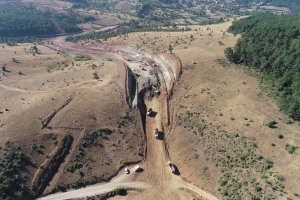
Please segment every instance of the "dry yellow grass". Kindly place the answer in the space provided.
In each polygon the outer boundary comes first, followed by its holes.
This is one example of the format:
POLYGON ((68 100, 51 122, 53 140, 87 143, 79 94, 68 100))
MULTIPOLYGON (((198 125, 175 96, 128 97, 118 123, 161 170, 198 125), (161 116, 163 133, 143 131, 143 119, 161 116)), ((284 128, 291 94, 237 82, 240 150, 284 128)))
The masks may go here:
MULTIPOLYGON (((231 66, 224 67, 215 60, 224 57, 224 47, 233 46, 238 38, 226 32, 231 22, 226 22, 221 24, 204 26, 192 26, 191 32, 169 33, 160 32, 156 33, 134 33, 118 38, 110 39, 114 42, 124 42, 139 48, 156 53, 169 51, 170 44, 175 54, 179 56, 183 64, 183 74, 175 91, 172 101, 174 112, 175 124, 179 113, 192 112, 200 112, 201 116, 198 121, 205 120, 208 127, 217 127, 217 131, 223 131, 233 134, 238 133, 242 136, 255 140, 258 146, 258 152, 267 159, 271 160, 274 164, 273 170, 281 176, 288 198, 294 198, 294 193, 300 193, 299 171, 300 161, 300 155, 298 150, 293 154, 289 154, 284 147, 286 143, 300 147, 299 127, 297 123, 287 124, 287 117, 281 113, 275 103, 260 90, 257 79, 249 75, 242 70, 231 66), (265 124, 272 120, 278 121, 278 128, 270 129, 265 124), (277 139, 278 132, 284 134, 284 139, 277 139)), ((214 194, 218 194, 218 177, 221 173, 220 169, 212 159, 204 156, 199 136, 177 124, 173 129, 169 144, 171 156, 182 171, 182 176, 214 194)))
MULTIPOLYGON (((156 54, 172 50, 181 59, 183 66, 183 73, 172 97, 173 123, 172 132, 167 138, 170 156, 179 168, 183 178, 218 196, 218 178, 221 173, 221 169, 206 151, 198 134, 188 130, 177 120, 179 113, 200 113, 198 117, 191 118, 193 121, 206 124, 212 135, 214 130, 220 133, 225 132, 231 135, 238 134, 254 140, 258 147, 257 152, 274 163, 273 169, 283 177, 282 182, 287 193, 283 197, 294 198, 293 193, 299 193, 300 184, 299 179, 300 154, 298 148, 294 154, 288 154, 283 145, 287 143, 300 147, 300 141, 299 135, 300 127, 296 124, 285 124, 286 118, 278 109, 275 103, 268 97, 260 91, 257 79, 249 75, 242 70, 231 66, 224 67, 215 60, 223 57, 224 48, 235 44, 237 37, 225 32, 231 23, 230 21, 221 24, 204 26, 192 26, 192 31, 186 32, 167 32, 133 33, 125 36, 109 39, 107 44, 111 42, 131 46, 145 53, 149 52, 156 54), (273 119, 278 122, 278 129, 270 129, 265 124, 273 119), (284 139, 277 139, 276 133, 283 133, 284 139)), ((1 75, 0 102, 0 111, 8 108, 0 118, 1 142, 9 138, 20 142, 24 138, 40 136, 40 119, 46 116, 71 96, 76 96, 71 104, 51 122, 51 126, 85 127, 89 129, 93 129, 103 125, 114 126, 116 122, 126 110, 122 101, 122 96, 113 84, 108 87, 104 87, 117 73, 118 64, 98 58, 95 60, 74 62, 69 55, 61 55, 43 46, 37 46, 41 51, 41 55, 33 55, 27 51, 33 44, 26 44, 13 47, 4 46, 0 51, 2 65, 6 63, 9 71, 6 77, 1 75), (95 81, 92 74, 96 71, 103 78, 103 82, 95 81), (13 62, 14 57, 20 64, 13 62), (93 69, 92 65, 101 66, 93 69)), ((70 174, 57 181, 73 181, 70 174)), ((220 145, 227 145, 222 141, 218 141, 220 145)), ((60 173, 66 172, 65 167, 60 173)), ((233 146, 227 146, 229 151, 233 146)), ((131 128, 128 133, 135 129, 131 128)), ((97 46, 97 42, 92 45, 97 46)))

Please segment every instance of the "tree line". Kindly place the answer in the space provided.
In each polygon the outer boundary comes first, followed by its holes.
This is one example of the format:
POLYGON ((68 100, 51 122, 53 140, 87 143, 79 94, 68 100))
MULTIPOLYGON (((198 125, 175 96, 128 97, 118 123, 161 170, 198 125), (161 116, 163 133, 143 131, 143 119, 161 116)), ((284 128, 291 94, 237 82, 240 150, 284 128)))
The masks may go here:
POLYGON ((236 34, 242 34, 234 48, 225 48, 225 54, 229 60, 234 63, 246 65, 262 72, 262 82, 268 84, 278 102, 279 107, 287 114, 295 120, 300 120, 300 16, 278 16, 270 14, 260 14, 236 21, 229 29, 229 32, 236 34))

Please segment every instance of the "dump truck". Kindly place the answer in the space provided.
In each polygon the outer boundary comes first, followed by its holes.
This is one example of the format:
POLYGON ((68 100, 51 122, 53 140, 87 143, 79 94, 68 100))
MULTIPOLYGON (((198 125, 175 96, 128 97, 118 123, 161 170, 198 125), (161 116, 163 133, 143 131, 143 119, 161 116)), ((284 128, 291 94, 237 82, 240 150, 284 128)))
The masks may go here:
POLYGON ((155 130, 155 138, 158 139, 159 139, 159 132, 157 128, 155 130))
POLYGON ((171 161, 168 161, 168 164, 171 170, 171 172, 175 174, 176 173, 176 169, 174 165, 171 161))
POLYGON ((150 107, 147 112, 147 116, 150 117, 153 111, 152 107, 151 109, 150 107))
POLYGON ((137 172, 141 171, 141 167, 138 165, 136 165, 134 169, 135 172, 137 172))

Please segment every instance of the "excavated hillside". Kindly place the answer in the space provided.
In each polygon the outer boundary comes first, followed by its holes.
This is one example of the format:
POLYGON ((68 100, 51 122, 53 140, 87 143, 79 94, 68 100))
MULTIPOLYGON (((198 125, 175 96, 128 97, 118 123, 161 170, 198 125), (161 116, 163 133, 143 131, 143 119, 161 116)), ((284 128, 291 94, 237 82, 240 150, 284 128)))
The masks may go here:
MULTIPOLYGON (((97 182, 107 181, 117 173, 121 167, 128 163, 135 163, 144 159, 144 147, 145 137, 140 114, 138 109, 129 106, 127 90, 131 93, 130 84, 132 78, 126 79, 128 71, 126 66, 100 57, 94 57, 87 61, 75 61, 72 55, 53 50, 41 45, 37 46, 39 53, 33 55, 30 44, 21 44, 13 47, 5 45, 1 53, 1 64, 6 66, 7 71, 1 75, 0 102, 1 161, 6 162, 15 162, 7 157, 5 152, 12 152, 16 148, 23 152, 28 160, 28 164, 24 165, 26 172, 20 169, 17 173, 24 176, 24 182, 27 188, 34 188, 30 196, 36 196, 71 187, 76 187, 97 182), (12 57, 15 57, 18 63, 12 62, 12 57)), ((1 171, 8 166, 0 166, 1 171)))
POLYGON ((40 198, 44 200, 75 198, 83 198, 88 196, 105 195, 109 195, 114 188, 123 188, 140 191, 135 196, 136 199, 179 199, 200 198, 204 197, 213 200, 217 198, 192 185, 180 178, 180 169, 175 166, 171 161, 165 139, 170 137, 172 127, 171 112, 170 114, 169 104, 174 88, 182 72, 182 65, 180 59, 173 54, 167 53, 157 54, 153 54, 149 52, 142 52, 121 43, 113 43, 105 42, 94 44, 73 44, 60 40, 55 40, 53 45, 71 53, 73 50, 82 54, 89 54, 93 51, 99 55, 103 52, 102 56, 107 56, 116 62, 122 63, 126 71, 124 74, 126 84, 125 88, 128 104, 131 109, 137 109, 140 113, 145 135, 145 156, 143 161, 139 163, 140 168, 138 172, 131 168, 131 163, 127 163, 130 169, 128 174, 119 173, 111 180, 108 183, 99 185, 95 184, 81 189, 53 194, 40 198), (159 131, 160 136, 156 137, 156 130, 159 131), (170 169, 171 164, 174 169, 173 173, 170 169), (146 111, 149 112, 146 116, 146 111), (77 48, 76 45, 81 46, 77 48))
MULTIPOLYGON (((50 41, 46 41, 44 45, 39 45, 33 48, 30 44, 22 44, 15 46, 4 46, 3 53, 2 65, 9 65, 1 78, 1 109, 1 138, 3 153, 1 157, 8 162, 4 152, 15 148, 20 149, 28 159, 29 164, 25 166, 27 172, 25 183, 27 188, 32 188, 32 192, 27 196, 39 196, 70 188, 77 188, 89 184, 108 181, 117 174, 120 169, 127 165, 137 163, 145 159, 147 149, 145 120, 147 108, 144 99, 152 99, 159 89, 167 99, 181 71, 181 64, 179 59, 169 54, 153 55, 140 53, 133 48, 123 44, 122 45, 106 44, 86 47, 75 44, 65 42, 63 37, 50 41), (86 56, 86 60, 76 60, 76 55, 86 56), (18 62, 11 61, 14 56, 18 62), (38 52, 31 52, 36 48, 38 52), (61 63, 55 60, 62 60, 61 63)), ((26 172, 21 170, 17 173, 23 174, 26 172)), ((165 119, 168 119, 166 107, 166 114, 165 119)))

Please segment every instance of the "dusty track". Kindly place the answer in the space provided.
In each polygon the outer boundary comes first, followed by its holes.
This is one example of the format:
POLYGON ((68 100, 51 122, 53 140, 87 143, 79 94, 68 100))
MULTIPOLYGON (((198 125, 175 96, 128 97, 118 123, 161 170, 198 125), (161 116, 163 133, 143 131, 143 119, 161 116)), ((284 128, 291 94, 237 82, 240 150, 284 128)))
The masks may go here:
MULTIPOLYGON (((171 171, 167 163, 170 159, 164 141, 156 139, 154 133, 156 128, 165 130, 165 137, 168 137, 172 128, 169 121, 168 100, 172 91, 173 86, 178 78, 180 71, 173 67, 168 63, 160 56, 140 54, 144 59, 154 59, 160 68, 153 68, 160 79, 160 87, 161 95, 145 100, 146 109, 151 108, 157 113, 155 117, 147 117, 145 123, 145 128, 147 140, 147 149, 145 159, 140 165, 144 171, 140 173, 136 173, 132 171, 130 175, 126 175, 121 172, 112 180, 108 183, 104 184, 98 184, 81 189, 60 193, 54 194, 40 198, 42 200, 82 198, 89 196, 93 196, 106 193, 118 187, 131 188, 140 188, 145 190, 137 194, 134 199, 175 199, 207 199, 216 200, 216 197, 198 188, 191 184, 186 182, 178 175, 174 175, 171 171)), ((53 48, 55 48, 72 53, 88 55, 95 57, 97 56, 114 58, 116 62, 124 63, 135 72, 136 64, 129 61, 118 53, 119 50, 126 51, 125 46, 105 46, 97 48, 89 47, 84 46, 80 48, 74 44, 65 42, 63 37, 53 40, 53 48)), ((142 75, 142 82, 150 78, 142 75)), ((137 53, 128 51, 127 54, 132 54, 137 53)), ((133 199, 129 196, 124 198, 128 198, 133 199)), ((125 75, 119 73, 119 76, 125 75)))

